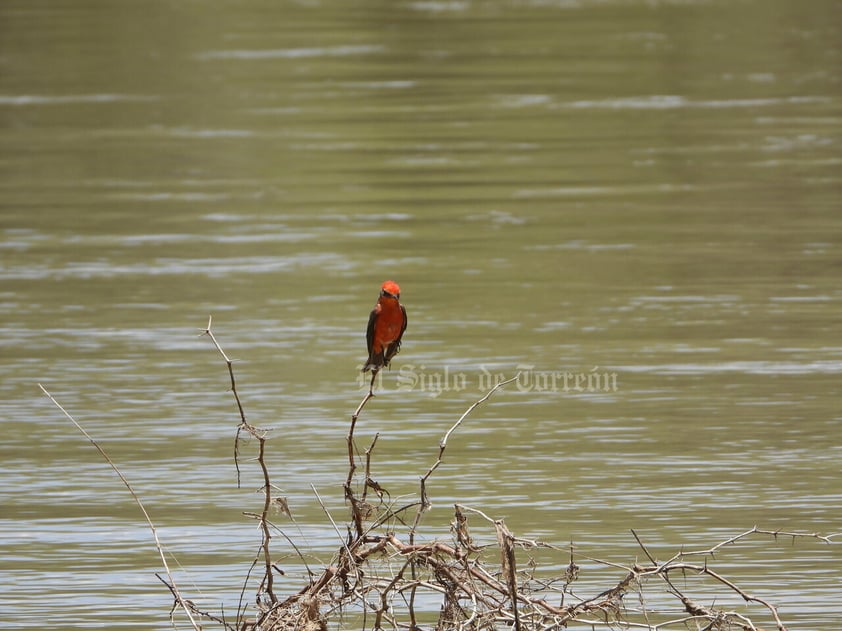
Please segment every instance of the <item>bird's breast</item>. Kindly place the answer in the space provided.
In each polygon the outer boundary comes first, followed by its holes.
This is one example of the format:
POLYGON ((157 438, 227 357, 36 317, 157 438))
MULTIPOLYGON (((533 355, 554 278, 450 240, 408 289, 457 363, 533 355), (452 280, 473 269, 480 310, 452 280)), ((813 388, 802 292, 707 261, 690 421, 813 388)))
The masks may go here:
POLYGON ((376 327, 378 335, 381 339, 390 341, 396 339, 402 329, 403 323, 403 313, 399 305, 396 300, 394 304, 390 304, 385 301, 379 304, 379 310, 376 327))

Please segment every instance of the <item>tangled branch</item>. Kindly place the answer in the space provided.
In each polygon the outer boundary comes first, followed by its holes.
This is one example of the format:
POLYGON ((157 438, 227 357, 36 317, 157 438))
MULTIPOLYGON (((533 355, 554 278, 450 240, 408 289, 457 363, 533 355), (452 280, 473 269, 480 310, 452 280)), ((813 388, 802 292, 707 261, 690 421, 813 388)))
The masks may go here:
POLYGON ((836 544, 842 533, 826 534, 752 528, 704 549, 678 551, 665 561, 658 561, 634 530, 632 534, 647 560, 625 564, 589 557, 570 544, 564 566, 557 557, 566 551, 546 543, 516 536, 503 521, 462 503, 454 503, 449 540, 419 541, 422 518, 431 507, 427 483, 443 462, 449 439, 478 406, 518 376, 497 384, 466 409, 439 441, 437 458, 420 478, 419 498, 399 507, 371 476, 372 460, 379 433, 364 452, 363 478, 358 475, 360 457, 354 441, 355 427, 365 407, 374 398, 373 383, 351 416, 347 439, 348 470, 342 487, 349 511, 346 521, 334 519, 314 486, 313 493, 341 543, 321 570, 311 569, 295 542, 268 520, 271 508, 277 507, 290 516, 286 498, 276 495, 265 460, 268 432, 249 423, 237 387, 233 364, 214 335, 210 318, 204 332, 225 361, 238 416, 233 452, 239 488, 241 481, 240 458, 241 441, 256 439, 263 501, 261 512, 244 514, 260 523, 261 542, 248 575, 259 565, 264 570, 254 600, 257 611, 247 619, 244 600, 250 578, 243 584, 235 622, 202 610, 182 596, 171 574, 154 525, 131 486, 104 451, 41 385, 45 394, 103 455, 137 502, 151 530, 167 576, 159 577, 174 597, 173 611, 182 611, 196 631, 201 630, 200 620, 219 625, 226 631, 323 631, 333 628, 490 631, 509 627, 517 631, 561 630, 573 622, 613 630, 644 630, 694 629, 710 631, 788 631, 775 605, 767 598, 750 593, 712 565, 716 556, 750 538, 814 540, 824 544, 836 544), (281 590, 275 581, 275 573, 284 574, 276 564, 271 544, 273 533, 280 533, 307 570, 302 584, 281 590), (735 611, 720 605, 702 603, 698 594, 713 587, 719 594, 739 597, 747 606, 747 611, 735 611), (657 588, 658 602, 670 599, 671 608, 649 606, 649 594, 657 588), (369 503, 369 490, 381 500, 377 508, 369 503), (601 580, 602 590, 583 585, 586 575, 590 586, 601 580), (761 627, 761 618, 774 627, 761 627))

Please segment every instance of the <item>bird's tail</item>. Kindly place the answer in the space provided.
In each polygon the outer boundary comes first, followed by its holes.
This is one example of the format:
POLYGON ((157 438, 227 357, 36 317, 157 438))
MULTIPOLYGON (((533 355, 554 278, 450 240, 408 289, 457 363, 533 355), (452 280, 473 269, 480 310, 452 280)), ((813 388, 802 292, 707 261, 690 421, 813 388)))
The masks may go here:
POLYGON ((372 369, 375 373, 381 369, 386 363, 384 359, 384 355, 383 352, 375 354, 371 354, 362 369, 362 372, 367 372, 372 369))

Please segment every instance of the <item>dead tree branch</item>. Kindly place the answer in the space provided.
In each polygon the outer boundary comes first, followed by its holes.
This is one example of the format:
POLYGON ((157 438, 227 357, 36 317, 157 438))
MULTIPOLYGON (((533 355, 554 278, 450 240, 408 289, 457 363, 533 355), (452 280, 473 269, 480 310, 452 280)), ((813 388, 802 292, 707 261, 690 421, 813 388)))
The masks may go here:
MULTIPOLYGON (((234 397, 239 414, 240 420, 235 438, 234 454, 238 488, 240 487, 239 446, 242 431, 246 432, 258 441, 258 448, 257 461, 262 473, 264 502, 259 521, 262 537, 262 545, 264 568, 264 574, 261 584, 261 591, 267 595, 272 605, 276 604, 278 600, 274 590, 274 571, 270 548, 271 536, 269 516, 270 508, 273 503, 272 491, 273 487, 265 460, 265 451, 267 431, 254 426, 247 421, 243 405, 238 392, 233 367, 233 361, 227 355, 217 340, 212 330, 212 317, 209 317, 208 324, 204 332, 210 339, 226 363, 231 385, 231 391, 234 397)), ((279 498, 280 505, 286 507, 286 498, 279 498)))
POLYGON ((164 551, 158 536, 157 529, 139 497, 128 480, 105 451, 97 442, 46 389, 40 382, 39 387, 55 406, 62 412, 96 449, 120 479, 129 492, 141 511, 153 536, 157 550, 168 579, 167 584, 175 599, 175 604, 183 610, 195 630, 200 631, 201 627, 194 618, 191 604, 181 596, 169 567, 164 551))
POLYGON ((233 453, 240 487, 239 444, 246 436, 256 440, 263 501, 260 512, 243 514, 258 521, 262 539, 241 590, 235 625, 201 609, 181 595, 172 577, 155 527, 133 489, 105 452, 41 385, 45 394, 94 445, 119 476, 143 512, 155 540, 168 579, 158 576, 174 596, 173 610, 182 609, 196 631, 201 631, 200 621, 219 625, 226 631, 325 631, 329 628, 398 629, 449 631, 496 631, 504 627, 519 631, 562 630, 573 623, 616 631, 670 631, 674 629, 763 631, 761 620, 778 631, 788 631, 775 605, 766 597, 752 593, 711 565, 718 555, 752 537, 805 539, 833 545, 841 535, 751 528, 704 549, 680 550, 662 562, 635 532, 631 531, 646 560, 622 563, 595 558, 578 551, 571 542, 568 550, 515 535, 501 519, 496 519, 481 510, 455 503, 449 538, 423 540, 420 530, 422 519, 431 506, 427 483, 443 462, 449 439, 473 410, 516 377, 497 384, 466 409, 440 440, 437 458, 420 478, 420 497, 397 507, 371 475, 378 433, 365 451, 364 482, 357 475, 359 453, 353 440, 356 424, 367 403, 374 397, 374 381, 352 415, 347 440, 348 471, 342 487, 351 510, 344 523, 336 523, 314 485, 312 490, 339 542, 322 570, 308 564, 298 545, 268 520, 271 508, 278 507, 289 515, 285 497, 273 497, 274 488, 266 465, 267 431, 248 423, 230 359, 213 334, 210 319, 204 332, 225 361, 239 417, 233 453), (277 595, 273 575, 281 571, 273 561, 271 539, 279 532, 302 562, 303 584, 289 595, 277 595), (746 603, 747 611, 732 611, 699 596, 711 588, 746 603), (262 564, 263 572, 255 597, 258 611, 246 621, 245 594, 254 570, 262 564), (369 505, 369 489, 380 497, 380 507, 369 505), (472 521, 480 522, 476 532, 472 532, 472 521), (429 604, 439 602, 438 612, 429 604))
POLYGON ((424 475, 420 478, 420 496, 421 500, 410 535, 410 541, 414 540, 414 534, 420 522, 422 516, 431 506, 427 495, 426 488, 427 481, 433 473, 443 463, 443 456, 447 447, 449 438, 453 432, 457 429, 473 410, 486 401, 499 389, 508 384, 519 379, 520 373, 509 379, 499 382, 490 389, 485 395, 470 405, 455 423, 446 432, 440 442, 438 455, 436 460, 424 475))

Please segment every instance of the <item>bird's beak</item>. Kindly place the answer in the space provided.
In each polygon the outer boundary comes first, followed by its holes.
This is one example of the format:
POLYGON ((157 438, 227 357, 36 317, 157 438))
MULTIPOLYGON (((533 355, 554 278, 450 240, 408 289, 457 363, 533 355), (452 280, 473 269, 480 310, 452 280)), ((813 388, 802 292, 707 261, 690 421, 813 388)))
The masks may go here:
POLYGON ((390 293, 385 290, 381 290, 381 294, 380 292, 381 297, 387 297, 395 299, 399 299, 399 293, 398 295, 394 295, 390 293))

